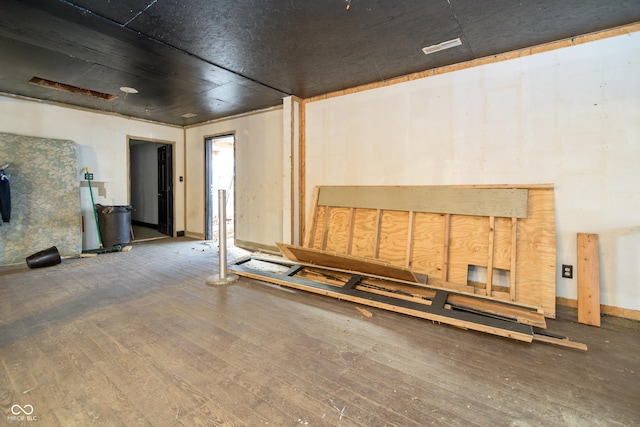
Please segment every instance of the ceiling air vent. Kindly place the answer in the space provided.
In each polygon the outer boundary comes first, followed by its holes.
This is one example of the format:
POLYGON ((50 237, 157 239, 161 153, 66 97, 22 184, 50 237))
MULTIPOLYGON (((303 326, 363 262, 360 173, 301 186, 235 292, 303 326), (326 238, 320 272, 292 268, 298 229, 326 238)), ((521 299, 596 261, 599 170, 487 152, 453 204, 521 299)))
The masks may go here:
POLYGON ((48 88, 67 92, 84 96, 92 97, 108 101, 111 101, 117 98, 117 96, 74 86, 41 78, 37 77, 34 77, 28 82, 33 84, 48 88))
POLYGON ((460 38, 456 38, 448 41, 422 48, 423 53, 426 55, 432 54, 440 51, 458 46, 460 46, 462 43, 460 38))

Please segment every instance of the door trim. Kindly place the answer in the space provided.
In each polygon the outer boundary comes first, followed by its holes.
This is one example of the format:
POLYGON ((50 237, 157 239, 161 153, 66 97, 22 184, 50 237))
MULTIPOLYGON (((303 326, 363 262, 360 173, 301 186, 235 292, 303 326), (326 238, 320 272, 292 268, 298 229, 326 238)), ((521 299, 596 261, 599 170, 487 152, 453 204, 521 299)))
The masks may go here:
POLYGON ((127 204, 131 205, 131 160, 130 156, 131 150, 131 141, 137 141, 161 144, 166 145, 170 145, 173 157, 172 166, 172 217, 173 227, 172 234, 167 237, 176 237, 177 230, 176 223, 176 201, 175 192, 177 175, 176 174, 176 163, 175 159, 177 142, 175 141, 149 138, 132 135, 127 135, 126 165, 127 171, 127 204))

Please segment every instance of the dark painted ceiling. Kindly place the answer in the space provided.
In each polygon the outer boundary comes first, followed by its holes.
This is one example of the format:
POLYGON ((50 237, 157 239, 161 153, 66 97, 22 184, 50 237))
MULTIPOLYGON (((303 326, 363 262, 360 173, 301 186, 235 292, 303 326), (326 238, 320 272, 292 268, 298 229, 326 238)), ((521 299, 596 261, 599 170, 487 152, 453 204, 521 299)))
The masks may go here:
POLYGON ((293 95, 304 98, 399 76, 640 21, 640 0, 613 1, 603 0, 425 0, 0 0, 0 92, 74 105, 177 125, 187 125, 281 104, 282 96, 293 95), (117 99, 109 101, 31 84, 33 76, 85 89, 117 95, 117 99), (421 48, 456 38, 463 40, 461 46, 427 56, 422 53, 421 48), (121 86, 135 87, 139 94, 126 94, 120 91, 121 86), (185 113, 196 113, 194 118, 182 118, 185 113))

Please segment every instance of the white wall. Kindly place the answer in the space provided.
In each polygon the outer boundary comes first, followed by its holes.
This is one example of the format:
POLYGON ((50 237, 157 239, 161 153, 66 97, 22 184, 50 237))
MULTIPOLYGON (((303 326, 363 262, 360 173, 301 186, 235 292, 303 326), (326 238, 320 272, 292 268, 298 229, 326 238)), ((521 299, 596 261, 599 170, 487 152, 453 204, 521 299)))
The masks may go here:
POLYGON ((229 134, 235 134, 235 189, 236 193, 235 212, 235 236, 237 240, 254 244, 258 247, 275 247, 275 242, 282 240, 283 170, 283 130, 282 107, 214 122, 186 130, 186 199, 187 203, 186 218, 186 235, 203 238, 205 229, 205 137, 229 134))
MULTIPOLYGON (((174 142, 174 177, 184 175, 184 134, 182 128, 157 124, 111 115, 7 97, 0 96, 0 130, 4 132, 48 138, 68 139, 76 142, 78 149, 78 180, 84 180, 84 170, 87 166, 97 182, 103 182, 106 190, 106 195, 101 199, 95 191, 96 203, 115 205, 129 205, 128 158, 128 135, 137 139, 174 142)), ((81 203, 85 224, 84 249, 97 247, 97 236, 94 225, 89 192, 83 187, 81 191, 81 203)), ((184 230, 184 185, 176 180, 174 196, 176 200, 176 230, 184 230)))
MULTIPOLYGON (((410 82, 309 103, 306 107, 306 193, 308 198, 316 185, 348 185, 517 184, 554 183, 556 187, 557 263, 576 265, 576 232, 599 233, 601 261, 601 304, 640 310, 640 104, 640 32, 539 54, 434 76, 410 82)), ((577 299, 576 280, 560 279, 558 267, 557 296, 577 299)))

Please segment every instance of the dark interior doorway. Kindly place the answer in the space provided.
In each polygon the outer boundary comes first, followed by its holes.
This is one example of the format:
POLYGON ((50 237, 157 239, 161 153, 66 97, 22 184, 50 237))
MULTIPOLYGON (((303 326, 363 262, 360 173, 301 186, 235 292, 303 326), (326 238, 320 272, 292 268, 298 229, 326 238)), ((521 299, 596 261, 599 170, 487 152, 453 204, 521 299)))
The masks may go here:
POLYGON ((206 138, 205 143, 205 158, 206 180, 205 236, 205 240, 217 240, 219 226, 218 209, 218 190, 222 189, 226 190, 226 225, 227 239, 235 239, 235 138, 233 134, 206 138))
POLYGON ((130 203, 133 209, 131 217, 132 221, 133 241, 138 241, 173 236, 174 229, 173 198, 173 148, 172 144, 129 139, 130 203))
POLYGON ((158 231, 163 234, 169 235, 173 235, 173 197, 172 184, 173 180, 172 167, 172 145, 165 145, 157 149, 158 171, 158 231))

